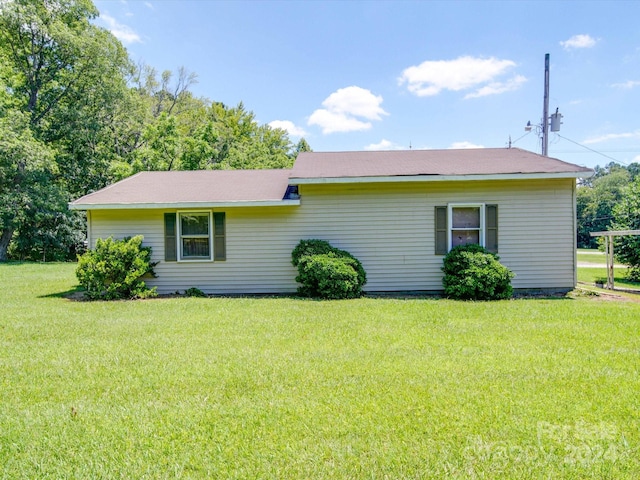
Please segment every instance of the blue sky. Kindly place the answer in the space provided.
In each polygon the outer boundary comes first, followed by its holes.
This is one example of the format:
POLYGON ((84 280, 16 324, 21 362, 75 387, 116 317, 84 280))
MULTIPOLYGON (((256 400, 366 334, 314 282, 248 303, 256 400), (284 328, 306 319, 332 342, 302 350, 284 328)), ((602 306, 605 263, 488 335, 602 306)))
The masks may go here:
POLYGON ((640 159, 640 1, 437 2, 387 1, 233 1, 111 0, 94 2, 101 13, 96 23, 110 30, 126 45, 132 59, 162 70, 176 70, 181 66, 198 75, 198 83, 191 88, 195 94, 233 106, 242 101, 259 122, 287 128, 293 142, 304 136, 315 151, 424 148, 506 147, 510 136, 514 146, 540 153, 540 140, 534 130, 528 135, 523 128, 528 121, 537 126, 542 122, 545 53, 550 53, 550 113, 558 108, 564 119, 560 133, 549 135, 549 156, 591 167, 615 161, 627 164, 640 159))

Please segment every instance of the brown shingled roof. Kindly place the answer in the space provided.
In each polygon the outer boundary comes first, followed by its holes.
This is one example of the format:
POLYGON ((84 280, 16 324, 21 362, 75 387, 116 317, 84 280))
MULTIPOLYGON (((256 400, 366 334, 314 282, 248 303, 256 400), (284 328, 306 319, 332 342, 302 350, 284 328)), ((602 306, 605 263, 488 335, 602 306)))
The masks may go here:
POLYGON ((588 176, 592 170, 517 148, 481 148, 483 149, 439 150, 366 151, 334 152, 304 152, 299 154, 291 173, 291 179, 412 176, 423 175, 452 176, 471 175, 539 174, 584 173, 588 176))
POLYGON ((72 208, 90 207, 96 205, 135 205, 198 204, 242 203, 281 202, 287 189, 290 170, 207 170, 205 171, 163 171, 141 172, 96 192, 87 195, 71 203, 72 208))
POLYGON ((296 200, 283 200, 289 184, 361 181, 388 181, 397 177, 413 180, 464 180, 474 176, 478 179, 493 178, 518 178, 529 175, 547 177, 589 177, 593 170, 519 149, 487 149, 378 151, 366 152, 304 152, 299 154, 292 170, 219 170, 195 171, 142 172, 70 203, 72 209, 125 208, 185 208, 226 205, 282 205, 296 203, 296 200))

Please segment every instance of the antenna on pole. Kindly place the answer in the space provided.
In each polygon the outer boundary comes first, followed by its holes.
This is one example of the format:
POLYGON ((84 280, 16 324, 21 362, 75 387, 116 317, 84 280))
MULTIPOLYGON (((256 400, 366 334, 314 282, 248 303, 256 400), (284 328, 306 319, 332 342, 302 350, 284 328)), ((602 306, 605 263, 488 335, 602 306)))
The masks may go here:
POLYGON ((548 156, 548 145, 549 123, 548 121, 549 113, 549 61, 550 55, 547 53, 545 57, 544 91, 543 113, 542 120, 542 156, 548 156))

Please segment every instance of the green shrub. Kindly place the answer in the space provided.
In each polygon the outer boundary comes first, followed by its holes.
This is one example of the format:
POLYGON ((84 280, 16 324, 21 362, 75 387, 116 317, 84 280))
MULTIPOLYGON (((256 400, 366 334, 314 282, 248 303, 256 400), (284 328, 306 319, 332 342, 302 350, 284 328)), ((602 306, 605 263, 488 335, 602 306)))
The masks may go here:
POLYGON ((297 267, 300 260, 304 256, 328 254, 330 253, 334 254, 338 257, 345 258, 349 258, 355 261, 353 268, 355 269, 358 276, 358 282, 362 288, 367 282, 366 273, 360 261, 347 251, 339 249, 330 245, 327 241, 315 239, 309 240, 301 240, 292 253, 292 264, 297 267))
POLYGON ((142 277, 151 276, 156 277, 153 267, 158 263, 151 263, 151 247, 142 247, 143 236, 137 236, 120 240, 115 240, 110 237, 104 240, 98 239, 95 248, 78 257, 78 265, 76 269, 76 275, 81 285, 86 291, 85 295, 91 299, 102 299, 106 300, 144 298, 157 296, 156 288, 148 289, 142 277))
POLYGON ((190 297, 205 297, 207 296, 203 291, 196 287, 192 287, 186 290, 185 291, 185 296, 190 297))
POLYGON ((299 294, 305 296, 332 299, 356 298, 362 295, 362 288, 366 282, 366 273, 360 262, 348 252, 335 248, 325 241, 319 240, 302 240, 292 252, 292 264, 297 267, 299 273, 295 280, 302 284, 298 289, 299 294))
POLYGON ((499 262, 499 257, 478 245, 472 244, 455 247, 445 256, 442 269, 444 273, 443 284, 446 297, 462 300, 493 300, 510 298, 513 293, 511 280, 515 275, 506 267, 499 262))
POLYGON ((295 280, 303 284, 298 291, 301 295, 331 299, 356 298, 362 293, 359 287, 357 273, 354 268, 352 259, 336 256, 332 253, 327 254, 306 256, 301 258, 298 267, 299 274, 295 280))
POLYGON ((327 241, 315 239, 308 240, 301 240, 292 252, 292 264, 297 267, 301 258, 306 256, 327 254, 333 252, 342 251, 332 246, 327 241))

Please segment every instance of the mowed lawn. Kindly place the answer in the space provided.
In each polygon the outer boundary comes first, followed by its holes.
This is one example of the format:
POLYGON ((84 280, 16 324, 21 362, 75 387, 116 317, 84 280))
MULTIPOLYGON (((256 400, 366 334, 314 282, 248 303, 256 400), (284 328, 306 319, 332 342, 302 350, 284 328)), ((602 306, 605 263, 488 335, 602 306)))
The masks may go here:
POLYGON ((637 479, 640 475, 640 303, 592 297, 511 300, 489 304, 429 299, 366 299, 322 302, 287 298, 177 298, 127 302, 78 302, 62 297, 76 287, 73 264, 0 264, 0 479, 106 478, 403 479, 444 478, 637 479))
POLYGON ((579 263, 587 263, 597 265, 606 265, 606 254, 602 251, 595 249, 577 249, 577 259, 579 263))
MULTIPOLYGON (((578 281, 584 284, 593 286, 597 282, 606 284, 607 280, 606 259, 605 253, 594 249, 577 249, 577 258, 579 266, 578 271, 578 281)), ((627 266, 615 263, 614 268, 614 284, 616 288, 623 289, 640 291, 640 284, 636 282, 632 282, 627 279, 627 266)))

